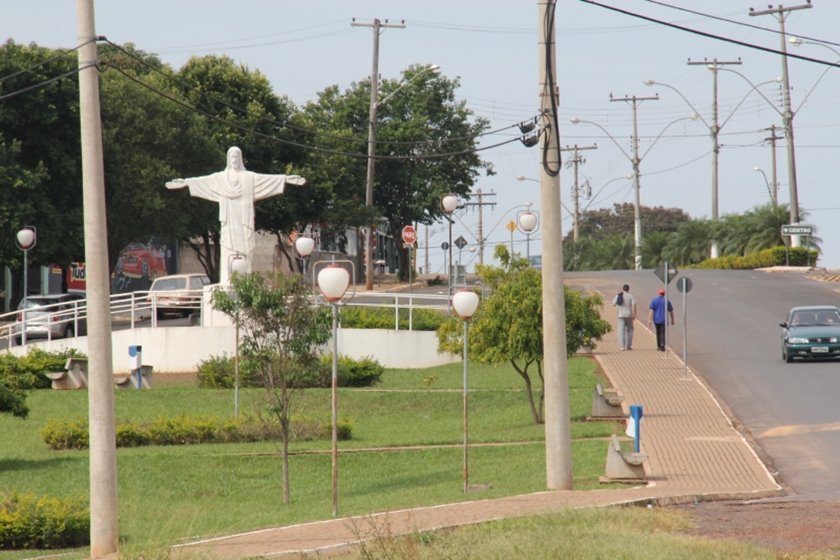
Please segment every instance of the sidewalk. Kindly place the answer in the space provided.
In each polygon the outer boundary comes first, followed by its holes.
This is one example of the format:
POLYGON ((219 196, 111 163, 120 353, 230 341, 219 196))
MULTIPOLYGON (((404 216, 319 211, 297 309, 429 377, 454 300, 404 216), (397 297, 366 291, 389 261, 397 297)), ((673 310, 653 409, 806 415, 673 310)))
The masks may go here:
POLYGON ((637 487, 586 491, 548 491, 497 499, 449 504, 280 527, 206 540, 177 546, 172 550, 230 560, 261 556, 280 556, 331 550, 352 544, 365 537, 386 532, 392 535, 477 523, 496 519, 540 514, 569 508, 592 507, 640 502, 675 503, 707 499, 750 499, 779 495, 783 492, 748 443, 735 429, 703 383, 686 370, 674 352, 656 352, 654 335, 637 321, 633 351, 619 352, 615 332, 608 333, 598 346, 595 357, 613 384, 625 398, 625 413, 630 404, 640 404, 645 408, 641 425, 641 451, 649 455, 644 467, 649 483, 637 487))

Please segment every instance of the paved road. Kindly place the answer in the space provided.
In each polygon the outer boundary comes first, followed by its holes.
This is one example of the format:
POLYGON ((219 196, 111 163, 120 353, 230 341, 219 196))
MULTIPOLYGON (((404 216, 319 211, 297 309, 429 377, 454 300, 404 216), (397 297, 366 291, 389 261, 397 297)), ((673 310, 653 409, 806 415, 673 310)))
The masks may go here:
MULTIPOLYGON (((772 273, 749 271, 682 271, 693 281, 693 288, 686 297, 687 317, 687 360, 690 367, 701 375, 728 406, 732 414, 760 447, 773 469, 779 470, 781 480, 796 493, 819 499, 840 500, 840 362, 832 361, 785 364, 781 359, 779 325, 792 305, 840 304, 840 283, 816 281, 813 273, 772 273)), ((596 273, 567 273, 569 283, 598 289, 610 295, 625 282, 630 284, 640 303, 640 315, 661 284, 651 270, 596 273)), ((683 346, 682 325, 683 309, 682 296, 672 285, 669 294, 677 309, 677 328, 670 331, 670 345, 681 356, 683 346)))

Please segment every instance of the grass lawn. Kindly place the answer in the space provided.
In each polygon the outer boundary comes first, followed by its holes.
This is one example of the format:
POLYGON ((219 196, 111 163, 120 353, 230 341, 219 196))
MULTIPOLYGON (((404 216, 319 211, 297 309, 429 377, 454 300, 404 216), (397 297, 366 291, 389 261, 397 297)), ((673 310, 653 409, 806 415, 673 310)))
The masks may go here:
MULTIPOLYGON (((367 389, 340 389, 339 416, 352 422, 353 439, 339 444, 339 514, 361 514, 388 509, 494 497, 545 490, 544 430, 531 419, 521 379, 509 366, 469 366, 470 482, 492 486, 488 490, 464 496, 462 492, 463 423, 462 364, 418 370, 387 370, 380 385, 367 389)), ((117 449, 121 547, 127 550, 161 546, 196 536, 206 536, 332 517, 329 440, 294 443, 290 470, 292 503, 282 503, 280 464, 276 445, 271 442, 117 449)), ((89 493, 88 451, 50 451, 38 434, 49 419, 75 419, 87 417, 87 392, 40 390, 29 394, 30 418, 23 420, 0 415, 0 469, 3 492, 33 493, 40 496, 86 498, 89 493)), ((573 422, 573 457, 576 488, 596 488, 604 469, 607 436, 621 427, 612 422, 586 422, 596 378, 595 363, 587 359, 574 359, 570 362, 570 399, 573 422)), ((180 415, 226 417, 233 415, 233 391, 160 384, 152 391, 116 391, 116 420, 148 421, 180 415)), ((298 394, 298 414, 330 422, 330 391, 309 389, 298 394)), ((240 391, 240 413, 253 415, 264 401, 261 388, 240 391)), ((0 552, 0 558, 32 557, 32 552, 0 552)))

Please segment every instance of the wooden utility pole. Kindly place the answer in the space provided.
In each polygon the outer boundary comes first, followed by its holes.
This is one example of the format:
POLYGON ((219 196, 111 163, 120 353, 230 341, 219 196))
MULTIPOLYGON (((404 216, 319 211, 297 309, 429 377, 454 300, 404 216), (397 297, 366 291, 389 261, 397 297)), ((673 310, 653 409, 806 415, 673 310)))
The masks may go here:
POLYGON ((85 250, 89 369, 88 380, 89 422, 90 528, 91 554, 92 559, 103 558, 117 553, 119 531, 118 526, 116 450, 110 299, 105 193, 100 104, 99 99, 99 77, 93 0, 77 0, 77 25, 79 73, 80 117, 85 250))
MULTIPOLYGON (((368 207, 373 206, 373 196, 375 167, 376 139, 378 102, 378 84, 379 38, 383 28, 405 28, 404 22, 397 24, 389 23, 387 19, 383 22, 376 18, 370 23, 364 23, 358 22, 353 18, 351 26, 368 27, 372 28, 374 41, 371 77, 371 84, 369 114, 366 186, 366 196, 365 203, 368 207)), ((373 290, 373 245, 372 241, 374 225, 370 224, 367 228, 365 239, 365 256, 366 290, 373 290)))

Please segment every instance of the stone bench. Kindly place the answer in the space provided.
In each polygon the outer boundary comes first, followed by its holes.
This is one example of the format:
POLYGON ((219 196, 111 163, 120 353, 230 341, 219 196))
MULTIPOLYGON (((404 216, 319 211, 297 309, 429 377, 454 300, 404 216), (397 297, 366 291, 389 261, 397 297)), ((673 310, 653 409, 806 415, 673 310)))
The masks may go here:
POLYGON ((625 417, 624 413, 622 409, 622 404, 624 401, 624 397, 614 390, 605 390, 600 383, 597 383, 593 394, 591 419, 620 419, 625 417))
POLYGON ((83 358, 79 358, 69 357, 65 363, 64 370, 56 372, 48 372, 44 374, 51 380, 51 387, 55 390, 74 390, 83 389, 88 387, 87 372, 87 360, 83 358))
POLYGON ((609 443, 608 448, 606 464, 606 476, 601 479, 602 482, 633 482, 646 480, 643 464, 647 458, 646 454, 642 453, 623 451, 617 435, 613 434, 609 443))
POLYGON ((116 373, 114 375, 114 382, 117 388, 128 388, 141 389, 139 388, 150 389, 152 386, 152 381, 153 367, 150 365, 142 365, 140 369, 140 376, 138 381, 138 376, 137 371, 116 373))
MULTIPOLYGON (((88 388, 88 360, 85 358, 69 357, 66 362, 63 371, 49 372, 45 374, 51 381, 52 389, 63 390, 84 389, 88 388)), ((151 388, 153 367, 149 365, 141 365, 140 387, 138 387, 137 372, 122 372, 113 374, 114 385, 118 388, 151 388)))

